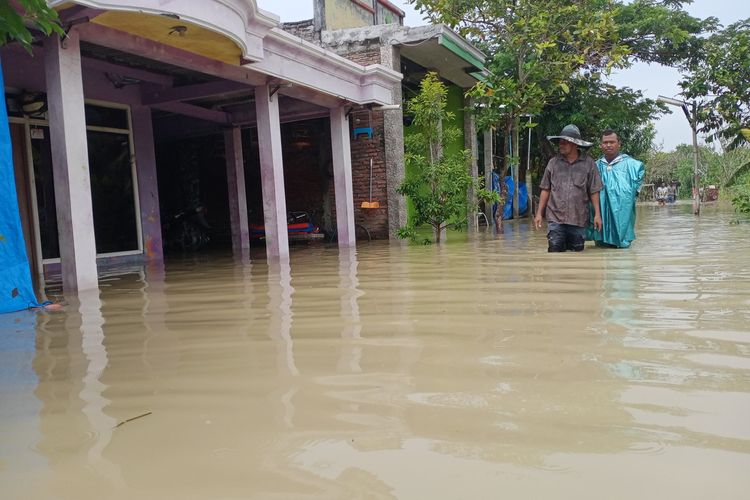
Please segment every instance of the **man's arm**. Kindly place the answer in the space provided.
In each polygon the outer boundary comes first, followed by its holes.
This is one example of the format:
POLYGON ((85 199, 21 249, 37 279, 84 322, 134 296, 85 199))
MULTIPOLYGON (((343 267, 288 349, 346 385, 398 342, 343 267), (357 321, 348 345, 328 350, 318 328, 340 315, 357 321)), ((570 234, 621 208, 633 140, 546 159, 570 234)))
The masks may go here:
POLYGON ((602 231, 602 223, 600 205, 600 197, 598 191, 590 194, 590 199, 594 209, 595 214, 593 224, 595 231, 602 231))
MULTIPOLYGON (((542 189, 540 194, 540 198, 538 207, 536 215, 534 218, 534 225, 536 229, 540 229, 542 226, 542 219, 549 199, 550 193, 550 189, 542 189)), ((598 199, 598 192, 597 194, 597 201, 598 199)))

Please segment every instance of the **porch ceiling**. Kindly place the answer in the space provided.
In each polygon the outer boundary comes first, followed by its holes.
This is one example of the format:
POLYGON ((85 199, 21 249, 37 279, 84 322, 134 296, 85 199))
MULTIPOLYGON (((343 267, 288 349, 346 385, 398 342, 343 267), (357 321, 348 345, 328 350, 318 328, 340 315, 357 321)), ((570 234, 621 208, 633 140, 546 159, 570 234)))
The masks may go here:
POLYGON ((76 0, 48 0, 48 4, 59 11, 63 22, 85 19, 92 22, 220 61, 238 65, 244 60, 257 61, 263 58, 263 39, 268 31, 279 23, 279 18, 259 9, 255 0, 76 0))
POLYGON ((401 45, 401 55, 426 68, 437 70, 442 77, 463 88, 469 88, 477 83, 477 78, 470 73, 481 73, 481 67, 471 63, 449 48, 449 41, 440 36, 412 45, 401 45))
POLYGON ((322 43, 330 47, 339 47, 352 52, 386 43, 399 47, 401 55, 425 68, 437 71, 442 77, 463 88, 471 87, 480 79, 485 71, 484 65, 485 55, 445 25, 434 25, 414 27, 391 25, 379 25, 321 32, 322 43))
POLYGON ((86 42, 81 42, 81 53, 83 57, 104 61, 119 66, 122 73, 118 76, 127 77, 147 81, 138 73, 142 70, 159 75, 172 77, 174 86, 179 86, 203 83, 219 80, 216 77, 176 65, 154 60, 134 54, 86 42))
POLYGON ((143 84, 129 90, 130 99, 141 97, 141 103, 156 108, 224 124, 233 123, 231 113, 223 112, 224 108, 253 95, 257 86, 269 85, 281 94, 325 108, 335 108, 347 104, 391 104, 392 86, 400 81, 401 74, 379 65, 364 67, 274 27, 278 18, 257 8, 255 0, 83 0, 48 0, 49 5, 59 10, 63 26, 79 35, 83 59, 88 68, 106 76, 115 88, 143 84), (247 51, 252 48, 255 58, 250 58, 247 51))
MULTIPOLYGON (((155 60, 90 43, 82 42, 81 49, 85 67, 107 74, 114 86, 140 85, 142 103, 153 107, 157 121, 172 116, 191 117, 200 120, 221 124, 231 123, 251 126, 255 124, 254 102, 255 98, 254 87, 155 60)), ((329 115, 328 107, 314 104, 315 96, 305 94, 304 89, 287 86, 279 88, 281 122, 291 122, 329 115), (298 94, 302 99, 292 98, 298 94)), ((331 100, 330 105, 339 103, 331 100)))
POLYGON ((136 35, 173 47, 231 64, 239 65, 243 55, 240 47, 232 40, 216 32, 186 21, 172 18, 161 15, 153 15, 134 12, 107 11, 97 16, 90 22, 136 35))

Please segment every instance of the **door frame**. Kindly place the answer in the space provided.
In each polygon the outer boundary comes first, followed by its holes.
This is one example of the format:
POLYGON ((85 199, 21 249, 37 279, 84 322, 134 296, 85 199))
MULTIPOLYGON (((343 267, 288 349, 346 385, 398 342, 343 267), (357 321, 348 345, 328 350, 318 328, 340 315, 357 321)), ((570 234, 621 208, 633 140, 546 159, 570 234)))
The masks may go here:
POLYGON ((11 144, 14 148, 13 161, 15 175, 17 166, 16 161, 19 155, 23 163, 20 167, 25 171, 23 180, 16 178, 16 192, 23 190, 26 197, 26 206, 22 206, 17 194, 19 212, 24 212, 28 220, 28 233, 24 229, 24 238, 27 242, 25 250, 31 249, 31 253, 27 257, 35 293, 43 291, 45 280, 43 266, 41 242, 37 205, 35 178, 33 168, 33 160, 30 139, 30 123, 38 120, 27 120, 10 117, 9 122, 11 133, 11 144), (20 132, 21 152, 16 152, 13 138, 13 128, 20 132))

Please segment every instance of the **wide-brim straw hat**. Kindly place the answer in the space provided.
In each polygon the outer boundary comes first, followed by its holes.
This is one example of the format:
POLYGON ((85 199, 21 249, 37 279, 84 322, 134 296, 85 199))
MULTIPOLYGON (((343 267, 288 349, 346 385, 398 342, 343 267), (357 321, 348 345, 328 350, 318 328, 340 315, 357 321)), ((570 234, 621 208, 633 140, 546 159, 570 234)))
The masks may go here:
POLYGON ((558 136, 547 136, 548 141, 559 141, 560 139, 568 141, 582 147, 591 147, 593 143, 582 140, 580 131, 576 125, 570 124, 564 127, 558 136))

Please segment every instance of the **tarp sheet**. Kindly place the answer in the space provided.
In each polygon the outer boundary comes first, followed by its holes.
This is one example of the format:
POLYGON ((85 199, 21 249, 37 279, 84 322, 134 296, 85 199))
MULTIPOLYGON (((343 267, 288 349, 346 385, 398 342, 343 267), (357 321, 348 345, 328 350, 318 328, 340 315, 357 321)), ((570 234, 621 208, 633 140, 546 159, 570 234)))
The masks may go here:
MULTIPOLYGON (((503 220, 512 219, 512 213, 514 193, 515 188, 513 180, 511 176, 505 176, 505 182, 507 197, 503 210, 503 220)), ((521 184, 519 190, 519 215, 525 214, 528 209, 528 192, 525 184, 521 184)), ((497 173, 493 172, 493 190, 500 193, 499 176, 497 173)), ((493 207, 493 216, 497 208, 497 203, 493 207)))
MULTIPOLYGON (((28 259, 26 252, 17 199, 9 125, 4 93, 0 101, 0 314, 38 306, 33 290, 28 259)), ((4 83, 2 69, 2 61, 0 61, 0 90, 4 90, 4 83)))

